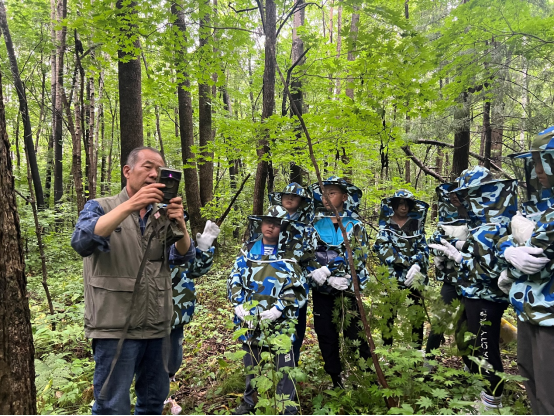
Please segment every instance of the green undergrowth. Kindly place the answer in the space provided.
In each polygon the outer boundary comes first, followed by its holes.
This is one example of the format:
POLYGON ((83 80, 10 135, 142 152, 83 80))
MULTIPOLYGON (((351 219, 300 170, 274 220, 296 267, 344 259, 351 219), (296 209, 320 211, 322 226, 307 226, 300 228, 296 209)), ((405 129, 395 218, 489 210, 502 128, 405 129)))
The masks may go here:
MULTIPOLYGON (((389 386, 386 390, 378 386, 373 362, 365 362, 354 356, 343 357, 346 390, 332 390, 331 380, 323 370, 323 363, 313 326, 311 304, 308 309, 308 327, 296 375, 299 409, 304 414, 464 414, 473 412, 473 404, 484 385, 482 377, 465 372, 453 340, 454 322, 458 304, 446 309, 438 302, 440 286, 432 282, 424 292, 427 300, 425 307, 408 307, 413 302, 369 263, 372 276, 364 294, 364 302, 383 371, 389 386), (446 341, 433 362, 435 369, 431 374, 423 367, 423 358, 411 342, 411 323, 420 319, 440 323, 446 334, 446 341), (393 349, 382 348, 381 334, 389 311, 386 304, 397 304, 398 315, 393 335, 395 341, 393 349), (393 397, 400 406, 389 410, 385 404, 385 397, 393 397)), ((36 358, 36 378, 38 409, 41 414, 90 414, 93 401, 92 384, 94 365, 90 343, 83 335, 83 304, 82 260, 70 249, 68 233, 59 232, 57 236, 50 236, 56 250, 63 252, 59 258, 49 253, 48 284, 53 301, 54 315, 50 315, 44 292, 37 253, 32 247, 27 251, 28 279, 36 358)), ((197 281, 198 304, 192 322, 184 328, 183 364, 171 386, 171 393, 182 408, 182 414, 229 414, 240 402, 244 388, 244 369, 240 352, 240 343, 234 339, 231 322, 232 309, 226 298, 226 281, 237 247, 222 247, 211 271, 197 281)), ((529 405, 517 369, 515 344, 503 345, 505 387, 502 414, 529 414, 529 405)), ((269 405, 257 408, 257 414, 271 414, 274 409, 269 405)), ((268 383, 259 397, 270 397, 273 386, 268 383)), ((507 318, 515 323, 513 312, 507 312, 507 318)), ((132 403, 137 399, 131 389, 132 403)), ((426 335, 430 328, 426 322, 426 335)))

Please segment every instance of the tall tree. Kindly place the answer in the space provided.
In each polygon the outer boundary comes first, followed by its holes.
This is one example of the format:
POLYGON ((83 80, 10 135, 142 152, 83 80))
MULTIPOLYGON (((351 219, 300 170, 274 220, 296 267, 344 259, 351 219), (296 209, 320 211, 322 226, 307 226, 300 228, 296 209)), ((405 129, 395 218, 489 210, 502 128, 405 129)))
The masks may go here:
POLYGON ((24 140, 28 164, 30 165, 34 189, 35 187, 36 202, 39 207, 44 207, 44 199, 42 186, 33 142, 31 125, 25 89, 21 80, 17 61, 9 29, 4 1, 0 0, 0 28, 4 37, 9 59, 11 72, 19 100, 19 109, 23 123, 24 129, 24 140))
MULTIPOLYGON (((57 42, 57 51, 55 95, 54 110, 55 119, 54 126, 54 204, 58 204, 63 195, 63 109, 62 96, 64 68, 64 59, 66 40, 67 27, 64 23, 57 34, 56 40, 57 42)), ((57 7, 57 20, 58 24, 62 24, 63 20, 67 18, 67 0, 58 0, 57 7)))
MULTIPOLYGON (((276 3, 272 0, 266 0, 264 17, 263 8, 260 2, 258 3, 262 19, 265 37, 265 56, 263 80, 263 93, 262 122, 273 115, 275 104, 275 64, 273 55, 276 48, 276 3)), ((265 189, 269 165, 267 159, 269 151, 269 147, 267 138, 264 134, 262 139, 258 141, 257 147, 258 163, 257 167, 254 191, 253 214, 262 214, 265 197, 265 189)))
MULTIPOLYGON (((0 256, 2 264, 0 268, 0 414, 36 414, 36 391, 35 387, 34 350, 28 296, 26 286, 25 268, 19 218, 17 210, 11 159, 9 154, 10 144, 7 135, 1 75, 0 73, 0 256)), ((34 150, 28 146, 29 151, 34 150)))
POLYGON ((171 12, 175 19, 175 24, 178 30, 175 43, 177 75, 178 81, 179 129, 181 140, 182 155, 185 185, 185 193, 187 205, 187 209, 190 215, 190 222, 193 235, 202 231, 205 223, 200 211, 201 205, 200 192, 198 182, 198 177, 195 160, 195 156, 192 150, 194 143, 193 116, 192 99, 190 89, 190 77, 185 68, 188 68, 187 49, 187 33, 184 9, 175 2, 171 2, 171 12))
MULTIPOLYGON (((301 65, 304 61, 304 43, 297 30, 304 25, 305 15, 305 4, 304 0, 295 0, 295 11, 293 17, 292 48, 292 59, 293 65, 301 65)), ((302 114, 304 108, 302 86, 302 80, 298 77, 294 77, 291 83, 291 97, 295 104, 298 111, 302 114)), ((291 162, 290 181, 291 182, 303 183, 302 176, 302 167, 294 162, 291 162)), ((300 128, 298 126, 297 138, 301 140, 302 134, 300 128)), ((294 116, 292 109, 291 110, 291 117, 294 116)))
MULTIPOLYGON (((121 166, 122 170, 132 149, 143 145, 143 122, 141 92, 141 66, 139 58, 140 46, 135 20, 137 19, 136 2, 128 2, 124 0, 117 0, 116 6, 119 11, 119 15, 122 22, 120 38, 120 47, 118 51, 118 71, 120 115, 121 166)), ((125 178, 121 173, 121 185, 125 186, 125 178)))
POLYGON ((208 82, 210 72, 209 69, 211 61, 210 57, 211 53, 209 45, 209 37, 211 32, 210 25, 210 0, 201 0, 199 7, 202 15, 199 36, 200 68, 199 72, 201 77, 198 84, 199 99, 198 103, 199 107, 198 119, 199 125, 199 143, 202 158, 198 165, 201 204, 204 206, 210 202, 213 197, 213 149, 211 149, 214 138, 212 134, 212 95, 210 86, 208 82))

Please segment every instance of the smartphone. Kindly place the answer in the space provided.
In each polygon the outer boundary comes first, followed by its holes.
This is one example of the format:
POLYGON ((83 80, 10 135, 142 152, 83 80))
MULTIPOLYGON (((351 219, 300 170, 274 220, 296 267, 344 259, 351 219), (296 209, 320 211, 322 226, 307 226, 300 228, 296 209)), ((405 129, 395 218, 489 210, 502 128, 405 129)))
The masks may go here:
POLYGON ((161 189, 164 195, 162 203, 169 204, 170 200, 177 196, 182 175, 182 171, 163 167, 158 169, 158 173, 157 182, 165 184, 165 188, 161 189))

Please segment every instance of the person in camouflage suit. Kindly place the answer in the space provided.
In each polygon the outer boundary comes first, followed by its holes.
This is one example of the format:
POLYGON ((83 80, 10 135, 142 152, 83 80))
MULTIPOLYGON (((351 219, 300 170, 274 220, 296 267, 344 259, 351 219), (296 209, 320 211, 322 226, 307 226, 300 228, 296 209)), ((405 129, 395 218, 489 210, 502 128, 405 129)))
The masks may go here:
MULTIPOLYGON (((286 218, 297 221, 296 224, 304 233, 303 239, 304 251, 304 257, 300 264, 302 265, 305 277, 305 283, 306 297, 309 298, 309 285, 307 277, 308 272, 306 267, 314 252, 313 241, 310 233, 311 227, 309 226, 313 219, 314 214, 313 203, 308 190, 297 183, 293 182, 286 186, 282 192, 274 192, 269 194, 269 199, 270 205, 280 205, 287 210, 287 214, 286 218)), ((296 325, 296 337, 293 343, 293 353, 296 367, 299 363, 300 350, 305 336, 308 302, 305 302, 303 306, 299 309, 298 321, 296 325)))
POLYGON ((168 367, 170 380, 175 381, 175 375, 179 369, 182 363, 183 355, 182 344, 184 336, 184 326, 190 322, 194 313, 196 302, 196 294, 194 280, 208 273, 212 266, 213 262, 213 257, 215 248, 212 245, 215 238, 219 235, 220 229, 214 222, 207 221, 203 234, 198 233, 195 258, 185 263, 177 265, 170 266, 171 271, 173 298, 173 307, 172 330, 170 336, 170 350, 168 367))
MULTIPOLYGON (((441 244, 441 240, 444 239, 460 250, 467 238, 469 233, 468 224, 468 212, 456 194, 451 191, 458 187, 458 182, 443 183, 435 188, 437 196, 437 206, 439 221, 437 225, 437 229, 430 238, 431 243, 441 244)), ((432 250, 434 255, 435 271, 436 280, 442 282, 441 293, 441 297, 445 305, 450 305, 455 299, 462 300, 461 291, 458 289, 457 284, 459 269, 455 262, 446 258, 434 250, 432 250)), ((426 346, 426 354, 428 357, 432 350, 439 348, 444 339, 443 331, 432 329, 429 335, 426 346)))
MULTIPOLYGON (((379 222, 379 233, 373 248, 382 264, 388 267, 389 277, 397 279, 400 288, 410 290, 409 296, 413 301, 415 306, 421 304, 421 293, 412 286, 417 276, 423 275, 423 279, 420 284, 428 284, 427 272, 429 259, 429 249, 426 243, 424 225, 429 205, 422 201, 416 200, 413 194, 406 190, 398 190, 393 196, 382 200, 379 222)), ((392 333, 397 310, 393 307, 392 314, 387 323, 389 334, 383 336, 384 345, 392 345, 393 341, 392 333)), ((421 350, 423 339, 423 319, 412 327, 412 336, 421 350)))
MULTIPOLYGON (((341 329, 348 342, 359 342, 358 350, 361 357, 366 360, 371 358, 371 351, 365 338, 359 336, 360 319, 358 306, 354 294, 354 284, 343 237, 333 210, 324 202, 322 192, 317 182, 310 186, 314 200, 315 216, 313 223, 313 230, 309 233, 312 237, 316 248, 314 261, 308 266, 310 282, 313 289, 313 303, 314 327, 324 361, 324 369, 330 375, 335 387, 343 387, 342 378, 342 367, 340 361, 339 333, 333 319, 333 311, 338 304, 341 308, 340 316, 347 314, 352 315, 349 324, 341 329)), ((363 252, 368 243, 368 238, 364 226, 358 219, 357 211, 361 201, 362 191, 342 178, 333 176, 322 182, 331 203, 339 212, 353 250, 353 259, 360 289, 364 289, 368 276, 366 265, 367 255, 363 252)))
POLYGON ((510 155, 516 160, 524 162, 523 180, 526 190, 527 202, 522 204, 525 218, 518 215, 513 218, 511 226, 512 234, 498 243, 499 255, 509 263, 509 267, 500 278, 499 285, 509 296, 510 301, 518 314, 517 355, 518 368, 521 375, 528 379, 524 383, 534 414, 554 414, 554 396, 551 389, 551 383, 554 376, 554 213, 554 134, 554 126, 540 132, 535 138, 528 153, 510 155))
MULTIPOLYGON (((250 233, 249 238, 236 260, 227 284, 228 288, 228 297, 235 310, 234 322, 238 331, 245 326, 250 329, 240 335, 239 340, 243 342, 245 368, 249 369, 258 365, 261 361, 262 352, 270 350, 266 334, 274 334, 278 332, 277 327, 297 319, 299 310, 306 301, 305 279, 300 262, 304 254, 302 226, 295 221, 287 219, 287 212, 282 206, 271 206, 267 216, 250 216, 250 233), (265 328, 269 321, 269 329, 265 328), (253 307, 252 302, 258 302, 253 307)), ((251 383, 255 376, 251 373, 246 375, 246 386, 243 401, 233 414, 245 414, 255 411, 255 391, 251 383)), ((294 382, 284 373, 276 388, 276 392, 294 401, 296 396, 294 382)), ((291 352, 284 354, 276 354, 276 368, 295 367, 294 359, 291 352)), ((295 414, 297 410, 294 406, 286 406, 285 414, 295 414)), ((291 342, 296 338, 294 332, 291 336, 291 342)))
POLYGON ((429 246, 459 264, 460 271, 458 281, 463 299, 464 310, 458 326, 457 339, 458 348, 463 354, 464 362, 472 373, 482 373, 490 384, 481 394, 481 402, 486 410, 501 408, 501 398, 503 390, 503 381, 494 373, 503 371, 499 345, 502 314, 508 305, 508 297, 498 288, 498 278, 507 264, 499 258, 496 246, 501 239, 508 234, 508 224, 517 211, 517 180, 496 180, 488 169, 478 166, 463 172, 459 179, 460 186, 452 191, 458 194, 467 193, 466 199, 472 212, 477 218, 480 225, 470 228, 468 237, 460 251, 443 238, 442 245, 434 244, 429 246), (495 371, 489 371, 468 358, 469 354, 487 360, 495 371), (465 340, 466 331, 475 335, 471 340, 465 340))

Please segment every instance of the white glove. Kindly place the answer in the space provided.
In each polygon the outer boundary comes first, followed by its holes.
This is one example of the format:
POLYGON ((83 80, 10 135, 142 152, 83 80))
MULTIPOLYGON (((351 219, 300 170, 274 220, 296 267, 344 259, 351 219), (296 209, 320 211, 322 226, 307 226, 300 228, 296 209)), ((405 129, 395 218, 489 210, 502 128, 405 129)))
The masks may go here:
POLYGON ((509 293, 514 280, 508 277, 508 270, 506 269, 501 272, 501 273, 497 283, 500 290, 506 294, 508 295, 509 293))
POLYGON ((461 263, 462 259, 461 253, 452 245, 447 241, 445 239, 441 239, 441 245, 437 244, 429 244, 429 247, 434 249, 443 254, 450 259, 455 261, 457 263, 461 263))
POLYGON ((260 318, 261 320, 265 320, 274 321, 281 317, 282 313, 275 305, 271 309, 264 311, 260 314, 260 318))
POLYGON ((521 246, 523 247, 510 247, 505 250, 505 259, 517 269, 526 274, 534 274, 541 270, 550 260, 546 257, 535 257, 532 255, 542 255, 544 250, 540 248, 521 246))
POLYGON ((324 266, 320 268, 315 270, 308 274, 308 277, 310 277, 320 286, 324 284, 327 279, 331 274, 331 273, 327 266, 324 266))
POLYGON ((518 210, 516 215, 512 217, 511 224, 510 222, 513 237, 515 241, 519 244, 524 244, 532 235, 535 227, 535 223, 522 215, 518 210))
POLYGON ((460 251, 464 245, 466 241, 464 240, 460 240, 456 241, 455 245, 456 249, 460 251))
POLYGON ((434 264, 437 269, 442 270, 444 269, 444 265, 443 263, 446 259, 446 257, 442 256, 434 256, 434 264))
POLYGON ((243 321, 245 320, 244 318, 249 315, 249 311, 248 311, 244 308, 242 304, 239 304, 239 305, 235 307, 235 313, 239 319, 243 321))
POLYGON ((410 287, 413 283, 414 278, 420 271, 420 266, 416 264, 413 264, 408 271, 407 276, 404 282, 404 286, 410 287))
POLYGON ((329 285, 338 290, 341 291, 348 289, 350 285, 350 275, 346 275, 343 277, 330 277, 328 280, 329 285))
POLYGON ((212 245, 214 241, 220 233, 220 228, 217 224, 208 220, 206 223, 204 230, 202 234, 197 233, 196 238, 197 242, 196 246, 202 251, 207 251, 212 245))

